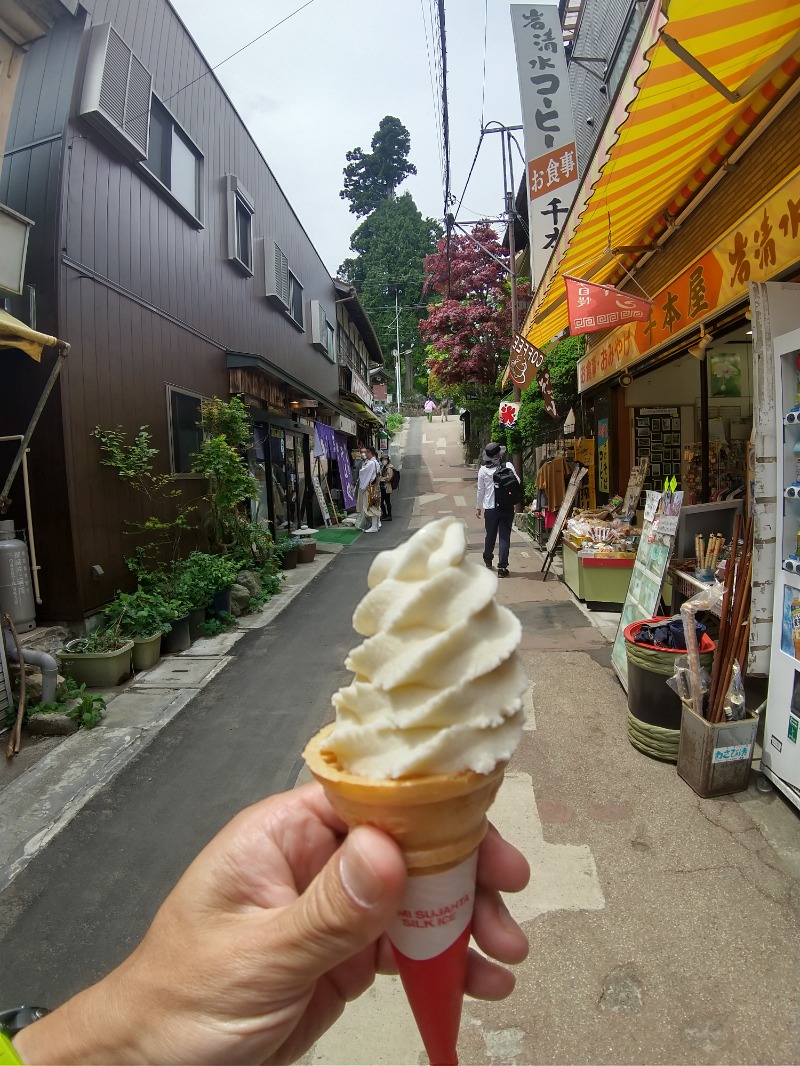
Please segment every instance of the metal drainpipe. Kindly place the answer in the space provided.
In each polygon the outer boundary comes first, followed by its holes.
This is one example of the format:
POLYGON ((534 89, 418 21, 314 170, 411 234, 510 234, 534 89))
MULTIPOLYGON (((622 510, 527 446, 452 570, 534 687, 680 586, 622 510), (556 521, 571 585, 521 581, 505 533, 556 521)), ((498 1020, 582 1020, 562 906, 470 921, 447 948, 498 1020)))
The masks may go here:
MULTIPOLYGON (((22 652, 24 662, 38 667, 42 674, 42 702, 53 702, 56 698, 56 693, 58 669, 58 664, 55 658, 44 652, 23 647, 22 652)), ((15 644, 9 630, 5 630, 5 648, 7 657, 12 661, 19 662, 19 658, 15 644)))

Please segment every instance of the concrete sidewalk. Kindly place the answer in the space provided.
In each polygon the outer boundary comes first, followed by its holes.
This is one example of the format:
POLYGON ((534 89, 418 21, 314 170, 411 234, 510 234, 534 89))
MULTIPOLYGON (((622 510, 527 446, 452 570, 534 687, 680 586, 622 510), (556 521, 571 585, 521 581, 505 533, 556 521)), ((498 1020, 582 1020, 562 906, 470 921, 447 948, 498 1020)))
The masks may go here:
POLYGON ((249 631, 269 626, 292 601, 335 557, 342 545, 322 544, 313 562, 286 572, 283 587, 259 612, 239 618, 235 629, 211 638, 200 639, 180 655, 165 656, 152 670, 139 674, 123 686, 101 692, 107 700, 107 713, 102 723, 92 731, 82 730, 67 738, 25 738, 22 751, 13 761, 0 762, 0 802, 3 812, 0 840, 0 893, 93 796, 156 737, 160 731, 230 662, 230 651, 249 631))
MULTIPOLYGON (((516 613, 523 625, 522 655, 531 681, 527 728, 492 813, 493 821, 528 856, 533 874, 527 890, 507 903, 530 937, 530 958, 518 969, 515 995, 502 1003, 465 1002, 460 1045, 461 1063, 786 1063, 799 1061, 797 924, 800 830, 797 814, 776 791, 766 796, 754 791, 715 800, 700 800, 677 775, 674 765, 655 761, 633 749, 626 737, 626 697, 610 667, 610 627, 598 628, 559 580, 541 581, 541 557, 527 537, 514 533, 509 578, 498 582, 498 599, 516 613)), ((302 1061, 331 1064, 399 1064, 427 1062, 397 978, 383 977, 357 1002, 302 1061)), ((459 423, 422 420, 423 476, 412 522, 417 526, 448 512, 461 516, 469 526, 471 550, 481 551, 484 529, 475 516, 475 470, 462 467, 459 423)))

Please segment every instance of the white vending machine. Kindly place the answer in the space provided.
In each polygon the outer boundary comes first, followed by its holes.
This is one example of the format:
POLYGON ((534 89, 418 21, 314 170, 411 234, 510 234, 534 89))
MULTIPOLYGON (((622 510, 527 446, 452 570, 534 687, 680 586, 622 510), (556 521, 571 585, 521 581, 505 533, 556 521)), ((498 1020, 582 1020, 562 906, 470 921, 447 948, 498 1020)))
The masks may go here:
POLYGON ((761 765, 762 772, 796 805, 800 808, 800 741, 798 737, 800 722, 800 328, 772 336, 775 377, 775 397, 777 492, 775 523, 775 561, 774 602, 768 696, 761 765))

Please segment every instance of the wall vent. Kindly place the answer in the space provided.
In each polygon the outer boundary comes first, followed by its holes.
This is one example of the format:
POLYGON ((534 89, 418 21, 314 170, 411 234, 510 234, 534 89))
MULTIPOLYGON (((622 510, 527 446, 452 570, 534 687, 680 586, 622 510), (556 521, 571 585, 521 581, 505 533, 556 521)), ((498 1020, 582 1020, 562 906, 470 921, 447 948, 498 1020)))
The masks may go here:
POLYGON ((108 22, 91 27, 88 51, 79 110, 79 114, 128 156, 140 161, 147 159, 152 76, 108 22))

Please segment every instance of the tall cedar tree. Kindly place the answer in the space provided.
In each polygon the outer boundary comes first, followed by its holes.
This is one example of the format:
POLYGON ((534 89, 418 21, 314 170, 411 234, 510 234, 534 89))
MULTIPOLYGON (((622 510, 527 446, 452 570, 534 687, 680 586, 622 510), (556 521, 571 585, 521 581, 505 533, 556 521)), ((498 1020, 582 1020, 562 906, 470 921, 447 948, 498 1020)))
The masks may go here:
MULTIPOLYGON (((342 264, 339 274, 356 288, 360 299, 376 331, 380 344, 387 355, 396 345, 399 331, 401 351, 412 349, 411 355, 406 357, 404 395, 413 393, 413 378, 415 363, 422 366, 424 350, 419 333, 419 317, 424 314, 423 287, 425 275, 422 263, 436 246, 441 229, 434 220, 423 218, 410 195, 406 193, 393 200, 385 199, 359 226, 351 237, 351 250, 357 254, 342 264), (399 330, 395 324, 395 302, 400 307, 399 330)), ((393 367, 387 358, 387 369, 391 376, 393 367)))
POLYGON ((340 197, 350 201, 350 211, 360 218, 373 211, 385 200, 394 198, 396 189, 406 177, 417 173, 416 167, 408 161, 410 146, 410 134, 406 127, 394 116, 386 116, 381 121, 378 129, 371 141, 372 152, 366 154, 359 146, 346 153, 348 164, 344 169, 344 189, 340 191, 340 197))
MULTIPOLYGON (((508 272, 498 260, 508 257, 490 223, 479 223, 471 231, 473 240, 465 234, 451 236, 449 254, 446 239, 440 239, 436 252, 425 260, 426 282, 424 291, 436 293, 440 301, 429 304, 427 320, 420 322, 420 330, 432 354, 427 364, 437 381, 446 386, 470 383, 486 389, 493 388, 508 361, 511 338, 511 305, 508 272)), ((530 285, 524 281, 518 285, 518 304, 523 307, 530 297, 530 285)))

